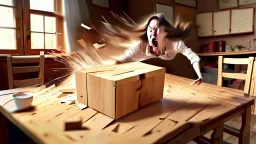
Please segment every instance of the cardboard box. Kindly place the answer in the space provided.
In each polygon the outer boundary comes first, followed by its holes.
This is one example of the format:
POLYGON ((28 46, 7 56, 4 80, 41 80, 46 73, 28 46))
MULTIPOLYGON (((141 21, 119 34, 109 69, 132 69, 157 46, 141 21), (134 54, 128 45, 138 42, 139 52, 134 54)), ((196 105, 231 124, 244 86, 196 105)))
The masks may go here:
POLYGON ((166 69, 161 67, 151 65, 140 62, 130 62, 132 63, 118 64, 120 65, 98 66, 89 68, 77 71, 75 75, 76 79, 76 86, 77 100, 81 103, 86 105, 114 119, 119 118, 148 104, 163 98, 163 91, 164 87, 165 73, 166 69))

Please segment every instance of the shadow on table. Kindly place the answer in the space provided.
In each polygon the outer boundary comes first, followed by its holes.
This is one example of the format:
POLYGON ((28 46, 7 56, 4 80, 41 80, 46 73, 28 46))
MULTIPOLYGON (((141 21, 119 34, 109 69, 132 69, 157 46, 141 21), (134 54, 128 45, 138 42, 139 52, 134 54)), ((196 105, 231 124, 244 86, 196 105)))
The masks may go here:
POLYGON ((207 107, 210 108, 218 107, 220 105, 216 103, 204 103, 195 101, 187 102, 181 99, 181 100, 162 99, 154 102, 143 107, 120 118, 115 121, 118 122, 130 122, 142 120, 153 117, 155 117, 159 116, 159 119, 164 119, 171 114, 173 114, 178 111, 183 113, 187 113, 187 115, 191 115, 192 116, 188 116, 188 119, 194 116, 207 107))

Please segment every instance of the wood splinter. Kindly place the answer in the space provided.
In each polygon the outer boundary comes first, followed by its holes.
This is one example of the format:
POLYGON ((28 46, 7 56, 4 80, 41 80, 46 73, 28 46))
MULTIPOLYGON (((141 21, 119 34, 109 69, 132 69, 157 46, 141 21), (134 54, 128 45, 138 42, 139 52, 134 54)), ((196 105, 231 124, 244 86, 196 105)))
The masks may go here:
POLYGON ((62 92, 58 92, 56 95, 57 98, 61 98, 66 96, 68 95, 62 92))
POLYGON ((88 30, 92 29, 92 28, 82 23, 81 26, 88 30))
POLYGON ((75 99, 76 99, 75 95, 67 95, 65 96, 60 98, 59 101, 62 103, 67 103, 68 105, 75 104, 75 99))
POLYGON ((58 90, 58 92, 69 93, 75 93, 75 88, 62 88, 58 90))
POLYGON ((82 129, 82 118, 75 118, 77 119, 71 118, 73 119, 69 119, 65 121, 65 131, 71 130, 75 130, 82 129))
POLYGON ((80 110, 82 110, 88 107, 86 106, 88 105, 85 105, 81 103, 78 101, 76 101, 76 105, 78 106, 80 110))
POLYGON ((105 44, 100 44, 96 43, 92 45, 97 49, 101 49, 105 47, 105 44))

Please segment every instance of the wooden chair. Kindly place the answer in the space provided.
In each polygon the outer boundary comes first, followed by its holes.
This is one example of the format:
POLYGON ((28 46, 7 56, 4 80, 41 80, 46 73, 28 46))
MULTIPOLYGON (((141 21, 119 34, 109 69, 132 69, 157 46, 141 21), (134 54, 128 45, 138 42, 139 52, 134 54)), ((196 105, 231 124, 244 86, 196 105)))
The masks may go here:
POLYGON ((9 89, 11 89, 19 87, 35 85, 40 84, 40 85, 44 84, 44 64, 45 66, 44 59, 44 52, 40 52, 40 56, 10 56, 12 55, 7 56, 7 65, 8 77, 9 89), (34 72, 38 72, 38 77, 34 78, 25 79, 19 80, 14 80, 14 74, 16 74, 23 73, 21 74, 27 73, 31 73, 34 72))
MULTIPOLYGON (((228 78, 234 79, 245 80, 244 91, 244 96, 249 96, 250 94, 249 89, 250 91, 250 86, 252 74, 253 67, 254 57, 244 58, 223 58, 223 56, 219 56, 218 59, 218 86, 222 86, 223 81, 223 77, 228 78), (229 73, 223 72, 223 64, 227 64, 242 65, 248 65, 246 74, 242 73, 229 73)), ((224 132, 239 138, 239 142, 241 139, 241 137, 240 130, 226 124, 224 124, 224 132)), ((242 121, 244 124, 244 120, 248 120, 246 118, 245 119, 243 114, 241 115, 243 120, 242 121)))
POLYGON ((218 86, 222 86, 223 82, 223 77, 228 78, 236 79, 245 80, 244 92, 245 96, 249 96, 250 85, 252 73, 253 65, 254 58, 253 57, 245 58, 223 58, 223 56, 219 56, 218 59, 218 80, 217 84, 218 86), (247 69, 247 73, 246 74, 240 73, 229 73, 223 72, 223 64, 231 64, 248 65, 247 69))

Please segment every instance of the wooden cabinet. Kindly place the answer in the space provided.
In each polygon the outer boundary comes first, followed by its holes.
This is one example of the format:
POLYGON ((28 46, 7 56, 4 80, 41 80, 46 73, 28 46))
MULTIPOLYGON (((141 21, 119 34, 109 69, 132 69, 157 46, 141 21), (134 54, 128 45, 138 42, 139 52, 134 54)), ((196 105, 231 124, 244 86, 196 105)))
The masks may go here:
POLYGON ((254 8, 244 8, 242 9, 236 9, 221 11, 217 12, 201 13, 197 14, 196 18, 196 22, 198 27, 197 31, 198 35, 198 37, 215 36, 228 35, 245 33, 249 33, 253 32, 254 28, 254 8))
POLYGON ((245 9, 240 9, 232 10, 231 13, 231 33, 233 34, 242 33, 253 32, 253 26, 254 12, 254 8, 247 8, 245 9))
POLYGON ((239 5, 244 5, 255 4, 256 2, 256 0, 239 0, 239 5))
POLYGON ((230 11, 220 11, 222 12, 217 12, 213 13, 213 35, 217 36, 218 35, 226 35, 230 33, 230 11))
POLYGON ((213 32, 212 31, 212 13, 200 13, 202 14, 197 14, 196 18, 196 22, 198 27, 198 35, 199 37, 208 36, 212 36, 213 32))

